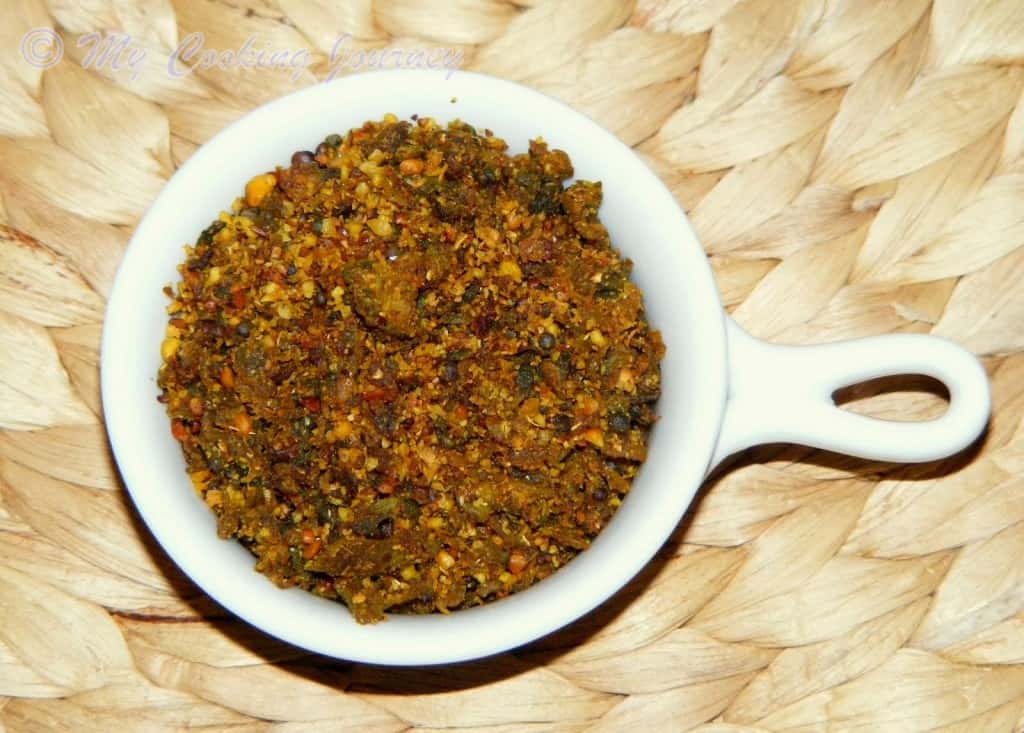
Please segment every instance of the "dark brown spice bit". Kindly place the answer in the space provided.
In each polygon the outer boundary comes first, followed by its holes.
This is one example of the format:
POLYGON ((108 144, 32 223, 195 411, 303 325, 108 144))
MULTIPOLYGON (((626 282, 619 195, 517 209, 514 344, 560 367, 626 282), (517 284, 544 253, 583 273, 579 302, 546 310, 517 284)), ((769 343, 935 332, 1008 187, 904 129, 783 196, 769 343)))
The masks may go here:
MULTIPOLYGON (((225 223, 219 220, 214 222, 202 232, 198 240, 198 244, 203 245, 207 245, 211 244, 215 235, 225 228, 225 223)), ((197 269, 202 269, 208 264, 212 255, 212 249, 208 249, 202 256, 206 260, 199 263, 197 269)))
POLYGON ((446 383, 450 383, 454 381, 458 378, 458 368, 457 364, 451 361, 446 361, 443 366, 441 372, 441 380, 446 383))
POLYGON ((624 433, 628 431, 631 426, 631 422, 629 416, 622 412, 615 412, 610 415, 608 422, 609 428, 616 433, 624 433))
POLYGON ((518 389, 523 393, 528 392, 532 389, 535 379, 535 372, 532 366, 528 363, 524 363, 518 368, 517 372, 516 381, 518 389))
POLYGON ((560 434, 568 433, 572 429, 573 423, 572 418, 568 415, 560 413, 554 416, 551 421, 553 429, 560 434))
POLYGON ((275 449, 271 450, 270 455, 271 461, 274 463, 286 463, 292 460, 295 455, 294 447, 284 449, 275 449))
POLYGON ((197 271, 202 270, 208 266, 213 256, 213 249, 207 245, 207 248, 195 259, 189 263, 188 267, 190 270, 197 271))
POLYGON ((484 314, 473 319, 472 326, 472 331, 477 337, 482 338, 486 335, 493 325, 494 320, 492 316, 488 314, 484 314))
POLYGON ((389 538, 393 535, 394 527, 394 519, 387 517, 378 521, 374 528, 373 532, 369 535, 371 539, 385 539, 389 538))

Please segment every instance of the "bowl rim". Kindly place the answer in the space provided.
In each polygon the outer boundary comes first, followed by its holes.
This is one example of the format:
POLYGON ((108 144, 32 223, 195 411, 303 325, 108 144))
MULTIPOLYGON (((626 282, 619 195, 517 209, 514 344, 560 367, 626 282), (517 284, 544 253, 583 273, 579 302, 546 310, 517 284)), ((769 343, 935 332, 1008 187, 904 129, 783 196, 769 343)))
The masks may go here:
MULTIPOLYGON (((464 661, 506 651, 547 635, 588 613, 614 595, 658 552, 690 505, 708 469, 724 416, 728 377, 724 312, 711 269, 685 214, 663 182, 632 149, 587 116, 556 99, 519 84, 473 72, 459 71, 448 77, 430 70, 387 70, 351 75, 307 87, 257 107, 213 136, 177 169, 135 228, 117 270, 102 331, 100 363, 103 412, 108 435, 123 482, 147 528, 187 576, 223 607, 265 632, 310 651, 352 661, 391 665, 426 665, 464 661), (146 243, 159 238, 159 222, 172 214, 166 208, 183 195, 187 184, 214 167, 230 139, 250 133, 287 110, 321 97, 356 93, 378 86, 437 84, 441 78, 457 95, 480 92, 531 105, 570 122, 574 130, 600 143, 602 154, 612 156, 635 176, 635 185, 646 187, 652 211, 665 214, 689 266, 681 278, 701 302, 704 315, 696 324, 701 352, 697 365, 704 379, 697 400, 703 427, 682 450, 694 457, 669 478, 679 484, 670 505, 647 520, 645 536, 632 539, 632 557, 617 559, 614 571, 588 581, 585 593, 579 581, 557 591, 551 581, 569 573, 577 559, 547 579, 506 599, 444 616, 422 616, 439 620, 417 626, 407 617, 390 617, 387 622, 371 626, 339 625, 345 629, 327 638, 316 635, 316 623, 298 624, 276 617, 276 609, 253 600, 245 592, 246 582, 226 583, 182 540, 156 500, 160 481, 147 473, 145 451, 149 448, 134 434, 132 407, 117 395, 122 380, 131 378, 123 335, 132 327, 132 304, 138 291, 130 277, 146 267, 146 243), (393 636, 387 626, 398 630, 405 645, 396 650, 379 640, 393 636), (467 629, 463 632, 450 629, 456 620, 467 629), (547 613, 526 613, 535 607, 547 613)), ((600 552, 610 558, 605 529, 581 557, 600 552)), ((279 590, 254 571, 251 575, 279 594, 313 596, 299 589, 279 590)))

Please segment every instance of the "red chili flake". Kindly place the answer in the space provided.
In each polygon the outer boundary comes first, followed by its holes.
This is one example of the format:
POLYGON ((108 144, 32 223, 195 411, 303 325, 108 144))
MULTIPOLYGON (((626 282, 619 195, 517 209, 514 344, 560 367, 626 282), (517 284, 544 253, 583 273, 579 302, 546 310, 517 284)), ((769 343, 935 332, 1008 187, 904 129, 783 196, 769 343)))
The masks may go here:
POLYGON ((305 545, 302 551, 302 555, 303 559, 308 560, 312 559, 320 550, 323 542, 318 538, 314 538, 311 542, 305 545))
POLYGON ((302 398, 301 403, 305 409, 311 412, 320 412, 321 408, 321 401, 318 397, 312 396, 314 397, 308 397, 302 398))
POLYGON ((382 389, 370 389, 362 392, 361 395, 364 400, 368 402, 378 402, 393 399, 394 395, 393 391, 382 389))
POLYGON ((171 424, 171 433, 174 438, 179 441, 184 441, 188 435, 188 429, 181 420, 173 420, 171 424))

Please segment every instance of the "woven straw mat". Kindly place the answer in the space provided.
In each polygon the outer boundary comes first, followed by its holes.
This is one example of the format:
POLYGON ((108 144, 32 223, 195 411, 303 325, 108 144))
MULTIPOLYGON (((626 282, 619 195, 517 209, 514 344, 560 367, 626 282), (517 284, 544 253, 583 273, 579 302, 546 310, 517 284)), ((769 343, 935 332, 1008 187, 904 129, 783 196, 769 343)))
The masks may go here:
MULTIPOLYGON (((874 731, 1017 732, 1024 730, 1024 203, 1024 11, 1013 0, 2 0, 0 72, 0 731, 125 731, 142 730, 556 733, 627 731, 725 733, 874 731), (706 486, 674 537, 643 573, 601 611, 538 643, 485 661, 432 669, 387 669, 321 659, 276 641, 230 617, 175 569, 139 522, 111 463, 98 397, 98 344, 106 294, 133 226, 175 168, 211 135, 255 105, 325 77, 332 45, 345 32, 352 48, 446 49, 462 53, 461 67, 513 79, 566 100, 633 145, 671 188, 700 234, 729 312, 757 337, 788 343, 813 343, 881 333, 933 333, 959 341, 981 356, 993 386, 994 412, 987 436, 963 456, 923 466, 874 464, 789 446, 769 446, 741 455, 706 486), (310 64, 292 71, 198 70, 172 78, 165 70, 172 49, 197 30, 209 49, 237 49, 252 35, 276 49, 308 49, 310 64), (146 58, 131 74, 96 62, 79 38, 94 30, 125 33, 146 58), (54 42, 23 43, 27 30, 52 27, 64 43, 60 61, 40 57, 54 42)), ((944 409, 942 392, 925 380, 903 379, 848 389, 845 407, 882 417, 926 419, 944 409)))

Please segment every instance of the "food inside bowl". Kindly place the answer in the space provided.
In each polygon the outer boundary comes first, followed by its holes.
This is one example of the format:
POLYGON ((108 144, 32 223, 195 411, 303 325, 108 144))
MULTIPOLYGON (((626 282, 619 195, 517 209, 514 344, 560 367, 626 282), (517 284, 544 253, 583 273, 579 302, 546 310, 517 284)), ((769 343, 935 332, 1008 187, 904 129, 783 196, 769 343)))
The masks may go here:
POLYGON ((345 603, 359 622, 377 622, 387 612, 446 612, 503 597, 548 576, 583 551, 614 515, 643 459, 660 387, 661 338, 645 319, 642 297, 598 217, 601 184, 575 180, 569 156, 535 139, 525 154, 509 155, 505 141, 458 121, 442 126, 427 118, 403 122, 390 115, 293 155, 290 166, 252 178, 241 197, 187 248, 177 289, 164 289, 172 299, 158 380, 174 437, 180 442, 195 489, 216 515, 220 536, 237 539, 255 555, 257 569, 281 586, 297 586, 345 603))

